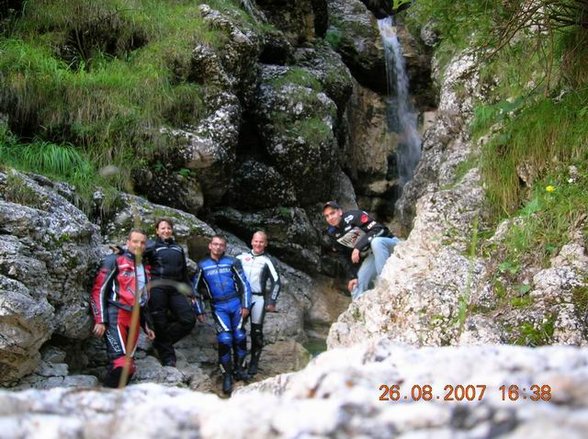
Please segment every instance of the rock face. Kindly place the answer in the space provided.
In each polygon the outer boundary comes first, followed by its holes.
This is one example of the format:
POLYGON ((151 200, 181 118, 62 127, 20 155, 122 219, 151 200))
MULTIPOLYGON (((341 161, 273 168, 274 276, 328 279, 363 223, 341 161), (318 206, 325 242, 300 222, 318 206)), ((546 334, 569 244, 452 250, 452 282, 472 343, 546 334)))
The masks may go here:
POLYGON ((286 179, 294 184, 294 189, 298 202, 303 205, 318 201, 327 196, 331 178, 336 164, 336 141, 333 130, 337 119, 337 106, 326 94, 315 89, 319 83, 318 78, 314 78, 311 72, 279 66, 264 66, 261 70, 261 82, 256 99, 258 132, 269 159, 286 179), (299 77, 299 80, 287 79, 299 77))
POLYGON ((298 208, 293 208, 277 207, 279 208, 261 210, 254 213, 243 213, 231 208, 217 210, 212 216, 214 222, 220 226, 233 231, 244 240, 248 240, 256 230, 265 230, 271 238, 268 251, 294 267, 312 273, 317 271, 320 267, 318 254, 320 250, 317 244, 318 234, 305 210, 298 208))
POLYGON ((90 223, 86 216, 66 200, 63 195, 71 195, 71 189, 51 182, 43 177, 32 178, 16 172, 0 172, 0 220, 3 238, 0 247, 0 350, 0 383, 5 384, 33 371, 40 362, 39 347, 54 334, 68 338, 83 339, 89 335, 91 326, 87 297, 88 273, 93 272, 99 256, 99 239, 98 229, 90 223))
MULTIPOLYGON (((21 388, 40 388, 93 386, 99 383, 108 363, 103 341, 89 337, 92 325, 88 301, 93 278, 101 258, 110 251, 101 243, 124 244, 130 228, 141 227, 151 236, 156 218, 165 217, 173 219, 175 236, 190 258, 189 271, 194 270, 195 262, 206 255, 209 238, 217 231, 193 215, 166 206, 153 204, 140 197, 122 194, 101 223, 102 239, 97 228, 64 197, 73 198, 72 189, 37 176, 32 177, 10 171, 0 174, 0 210, 3 238, 0 248, 0 350, 0 385, 21 388)), ((284 264, 280 264, 283 290, 278 302, 278 313, 268 315, 265 324, 266 347, 257 379, 302 368, 308 361, 310 355, 302 345, 306 341, 305 316, 319 292, 308 276, 284 264)), ((138 370, 133 382, 153 382, 215 392, 219 389, 215 330, 211 323, 197 326, 192 334, 177 344, 178 368, 162 367, 152 353, 150 342, 142 337, 136 357, 138 370)), ((229 253, 235 255, 248 250, 243 242, 231 236, 229 253)))
POLYGON ((507 346, 492 346, 416 349, 393 344, 386 339, 351 349, 338 349, 320 355, 303 372, 281 376, 239 390, 228 400, 224 401, 213 395, 149 384, 131 386, 121 391, 86 389, 55 389, 48 391, 0 392, 0 414, 3 420, 2 434, 8 437, 45 437, 53 432, 61 437, 106 438, 128 436, 151 438, 192 437, 214 438, 223 435, 235 436, 288 438, 297 437, 456 437, 460 438, 489 437, 519 438, 530 437, 557 438, 564 437, 581 438, 588 428, 587 351, 569 347, 550 347, 535 349, 507 346))
POLYGON ((360 0, 333 0, 328 3, 330 18, 330 26, 327 32, 327 39, 331 38, 349 69, 360 84, 367 86, 385 95, 387 87, 383 51, 375 18, 360 0))
MULTIPOLYGON (((394 254, 388 261, 375 289, 352 304, 331 328, 328 340, 329 347, 348 345, 387 334, 395 340, 417 346, 428 345, 434 346, 487 343, 514 343, 535 345, 549 343, 586 345, 586 325, 581 303, 572 298, 586 287, 586 246, 580 237, 573 238, 551 261, 550 268, 526 267, 520 279, 518 303, 525 302, 525 306, 501 302, 496 284, 513 284, 499 269, 491 249, 485 256, 476 256, 479 232, 489 233, 488 209, 479 169, 469 164, 470 169, 464 172, 469 157, 476 156, 478 145, 469 138, 467 127, 471 118, 475 98, 482 98, 477 64, 472 55, 465 51, 450 62, 440 78, 441 94, 437 118, 425 135, 422 158, 417 168, 415 178, 405 186, 402 197, 396 205, 399 219, 410 234, 405 242, 397 246, 394 254)), ((506 230, 514 226, 512 222, 501 225, 487 245, 498 245, 507 239, 506 230)))

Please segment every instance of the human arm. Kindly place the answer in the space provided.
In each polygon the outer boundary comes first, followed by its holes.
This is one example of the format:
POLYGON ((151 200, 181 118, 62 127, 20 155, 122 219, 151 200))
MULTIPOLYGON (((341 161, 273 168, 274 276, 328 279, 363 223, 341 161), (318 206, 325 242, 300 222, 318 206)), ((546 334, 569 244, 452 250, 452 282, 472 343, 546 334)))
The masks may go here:
POLYGON ((358 238, 354 245, 354 250, 352 253, 352 260, 354 263, 358 263, 360 258, 360 253, 366 250, 369 246, 373 238, 380 236, 388 236, 389 232, 387 227, 379 223, 365 211, 353 211, 353 217, 350 223, 360 228, 365 233, 358 237, 358 238))
POLYGON ((93 331, 94 334, 100 337, 105 333, 105 324, 108 320, 107 311, 107 296, 116 275, 116 259, 117 255, 113 254, 108 256, 102 261, 101 266, 96 276, 91 292, 90 303, 95 324, 93 331), (101 325, 103 327, 97 327, 97 325, 101 325))
POLYGON ((268 256, 266 264, 264 268, 263 281, 264 288, 269 284, 268 294, 266 294, 267 300, 266 311, 272 312, 276 312, 276 305, 277 299, 281 290, 281 282, 278 270, 277 269, 277 264, 275 259, 268 256))
POLYGON ((236 286, 241 296, 242 316, 243 314, 243 309, 247 309, 247 315, 251 306, 252 298, 251 288, 246 276, 243 270, 241 261, 237 258, 234 258, 232 266, 233 273, 236 286))
POLYGON ((193 308, 196 314, 198 321, 203 322, 205 321, 205 310, 202 295, 200 292, 200 288, 206 287, 206 283, 203 277, 203 272, 201 268, 197 266, 197 270, 193 277, 191 282, 192 288, 192 295, 191 299, 193 308))
POLYGON ((330 256, 332 256, 335 263, 331 269, 333 271, 333 275, 338 278, 343 278, 347 281, 357 277, 357 273, 360 266, 359 264, 353 264, 351 256, 353 249, 350 245, 351 239, 344 244, 338 241, 339 235, 335 235, 333 229, 327 229, 325 234, 324 247, 328 249, 330 256))

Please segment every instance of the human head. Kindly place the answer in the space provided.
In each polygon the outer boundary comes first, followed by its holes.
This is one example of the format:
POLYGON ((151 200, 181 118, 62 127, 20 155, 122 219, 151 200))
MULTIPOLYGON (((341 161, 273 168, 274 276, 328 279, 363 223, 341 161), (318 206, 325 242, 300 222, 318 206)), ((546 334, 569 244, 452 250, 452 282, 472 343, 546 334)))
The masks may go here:
POLYGON ((160 218, 155 222, 156 235, 160 238, 164 240, 172 238, 173 232, 173 221, 169 218, 160 218))
POLYGON ((216 260, 220 259, 225 252, 226 248, 226 238, 219 234, 215 234, 211 239, 208 245, 209 252, 211 257, 216 260))
POLYGON ((340 223, 343 212, 341 206, 335 201, 327 201, 323 206, 323 215, 327 223, 332 226, 336 226, 340 223))
POLYGON ((266 246, 267 248, 268 242, 267 235, 264 231, 258 230, 253 235, 251 241, 251 245, 252 249, 255 254, 260 254, 264 253, 266 246))
POLYGON ((129 252, 135 255, 139 253, 144 253, 147 238, 145 233, 141 229, 135 228, 129 232, 126 245, 129 252))

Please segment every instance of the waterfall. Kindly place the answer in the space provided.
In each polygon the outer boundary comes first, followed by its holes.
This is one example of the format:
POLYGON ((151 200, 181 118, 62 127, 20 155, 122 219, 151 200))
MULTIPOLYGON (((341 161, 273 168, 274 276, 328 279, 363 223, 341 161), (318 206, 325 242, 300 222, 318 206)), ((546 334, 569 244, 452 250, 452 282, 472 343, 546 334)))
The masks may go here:
POLYGON ((389 129, 398 133, 399 137, 396 155, 396 160, 398 171, 399 186, 402 188, 412 177, 421 155, 421 139, 417 129, 417 113, 410 102, 409 89, 409 80, 406 70, 405 62, 402 52, 402 48, 398 39, 392 16, 377 20, 384 48, 388 89, 387 106, 388 121, 389 129))

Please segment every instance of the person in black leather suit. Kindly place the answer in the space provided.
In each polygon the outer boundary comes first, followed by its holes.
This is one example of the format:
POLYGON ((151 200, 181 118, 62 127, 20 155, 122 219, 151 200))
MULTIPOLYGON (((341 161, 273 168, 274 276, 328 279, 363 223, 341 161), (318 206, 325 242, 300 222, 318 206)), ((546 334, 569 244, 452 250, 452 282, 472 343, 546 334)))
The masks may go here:
POLYGON ((196 320, 191 304, 187 296, 181 292, 182 288, 190 295, 191 285, 187 271, 186 258, 183 248, 174 241, 173 234, 173 221, 168 218, 161 218, 156 223, 156 233, 157 237, 155 241, 149 241, 144 257, 151 266, 152 284, 149 306, 153 320, 156 337, 153 343, 163 366, 176 367, 176 357, 173 344, 191 332, 196 320))

